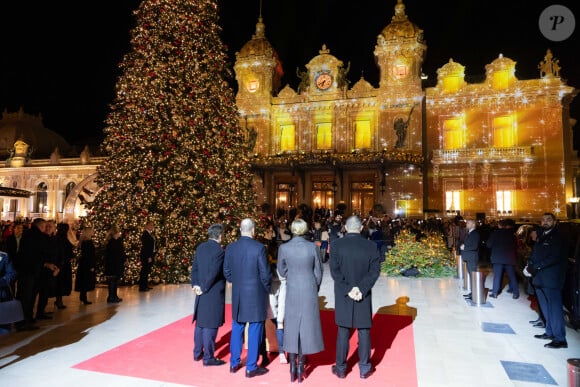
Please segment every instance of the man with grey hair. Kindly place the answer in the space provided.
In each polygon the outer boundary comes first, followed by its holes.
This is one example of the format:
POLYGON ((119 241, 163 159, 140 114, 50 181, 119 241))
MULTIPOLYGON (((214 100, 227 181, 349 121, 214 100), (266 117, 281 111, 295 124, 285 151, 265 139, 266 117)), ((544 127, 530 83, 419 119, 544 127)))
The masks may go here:
POLYGON ((232 329, 230 345, 230 373, 235 373, 242 367, 241 358, 244 330, 248 323, 248 337, 247 342, 248 348, 246 360, 246 377, 250 378, 262 375, 268 372, 267 368, 257 366, 257 361, 264 334, 264 323, 267 317, 267 307, 271 283, 271 272, 268 262, 265 245, 253 239, 255 232, 255 222, 249 218, 241 220, 240 228, 241 236, 237 241, 231 243, 226 247, 223 272, 227 281, 232 282, 232 329))
POLYGON ((223 274, 224 251, 221 245, 223 229, 222 224, 212 224, 208 230, 208 240, 198 245, 196 249, 192 265, 191 276, 191 285, 196 295, 192 320, 196 322, 194 333, 194 345, 193 356, 195 361, 203 360, 204 366, 217 366, 225 364, 225 360, 217 359, 214 355, 218 328, 224 324, 225 318, 225 278, 223 274))
POLYGON ((332 373, 341 379, 346 377, 347 364, 346 360, 349 350, 349 342, 351 329, 356 329, 358 334, 358 349, 360 377, 364 380, 374 373, 375 369, 370 362, 371 345, 370 336, 370 331, 372 324, 372 288, 380 274, 380 266, 381 258, 374 242, 364 238, 361 234, 362 222, 358 216, 350 216, 346 221, 345 226, 346 232, 345 236, 334 241, 330 250, 330 269, 334 284, 335 308, 335 321, 338 328, 336 351, 336 363, 332 368, 332 373))

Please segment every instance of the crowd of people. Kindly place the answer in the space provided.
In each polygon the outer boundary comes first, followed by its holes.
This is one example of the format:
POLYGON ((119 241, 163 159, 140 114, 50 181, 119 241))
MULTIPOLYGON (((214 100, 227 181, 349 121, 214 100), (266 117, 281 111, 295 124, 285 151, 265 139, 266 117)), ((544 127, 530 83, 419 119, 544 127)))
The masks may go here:
MULTIPOLYGON (((515 221, 503 218, 494 224, 463 218, 415 220, 370 215, 363 218, 356 214, 344 219, 341 213, 303 208, 294 212, 283 212, 274 217, 263 215, 257 222, 249 218, 240 221, 240 238, 226 246, 222 244, 224 229, 220 223, 207 228, 207 240, 197 246, 192 260, 191 283, 195 296, 193 320, 195 324, 193 358, 207 366, 219 366, 227 363, 215 357, 215 342, 218 330, 225 323, 225 290, 227 281, 232 284, 232 331, 230 347, 230 372, 234 373, 244 367, 241 358, 242 348, 246 340, 245 376, 249 378, 265 374, 270 361, 265 338, 265 323, 269 320, 275 325, 278 353, 281 364, 289 363, 290 381, 303 382, 307 355, 325 350, 319 313, 318 294, 324 273, 323 264, 328 261, 335 292, 335 322, 338 328, 335 363, 331 372, 339 378, 347 377, 346 357, 349 351, 349 338, 353 329, 357 331, 360 378, 366 378, 373 374, 374 367, 370 362, 370 332, 372 320, 371 290, 380 273, 380 265, 399 231, 406 227, 419 238, 427 231, 438 231, 451 251, 456 251, 467 264, 468 275, 485 262, 493 267, 494 281, 489 297, 497 299, 504 291, 503 274, 508 276, 508 292, 514 300, 520 297, 520 274, 526 292, 537 301, 538 319, 529 322, 546 330, 536 338, 550 341, 546 348, 567 348, 562 297, 567 265, 567 244, 559 231, 556 216, 545 213, 539 226, 529 225, 525 238, 518 238, 515 221)), ((15 296, 22 304, 24 318, 13 323, 17 330, 38 330, 37 321, 53 318, 46 307, 53 297, 56 310, 67 308, 63 299, 76 290, 82 305, 91 305, 88 293, 95 289, 97 259, 92 227, 79 228, 76 223, 62 223, 38 218, 28 222, 5 223, 1 234, 0 269, 0 299, 5 300, 15 296)), ((121 229, 113 224, 105 237, 104 272, 108 282, 108 303, 119 303, 118 285, 125 269, 126 254, 121 229)), ((146 221, 141 238, 139 291, 149 291, 148 279, 157 251, 153 222, 146 221)), ((13 326, 0 326, 5 332, 13 326)))
MULTIPOLYGON (((62 222, 57 224, 54 220, 36 218, 29 221, 3 223, 0 245, 0 287, 0 301, 15 299, 19 300, 22 307, 23 317, 0 326, 0 333, 10 332, 13 328, 17 330, 39 330, 38 320, 51 320, 53 312, 48 310, 49 300, 54 299, 55 310, 67 309, 64 299, 74 291, 79 293, 79 300, 82 305, 92 305, 87 294, 96 288, 96 270, 97 262, 96 247, 93 240, 94 228, 87 226, 80 229, 75 221, 70 223, 62 222)), ((109 281, 109 295, 108 302, 116 303, 122 301, 117 295, 117 281, 124 273, 125 255, 120 230, 113 225, 107 236, 105 260, 105 273, 109 281)))

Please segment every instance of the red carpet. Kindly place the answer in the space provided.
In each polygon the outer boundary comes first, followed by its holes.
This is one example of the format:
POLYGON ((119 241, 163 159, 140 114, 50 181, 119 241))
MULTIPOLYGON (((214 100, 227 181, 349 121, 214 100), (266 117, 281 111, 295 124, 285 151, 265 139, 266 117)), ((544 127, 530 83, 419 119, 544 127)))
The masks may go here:
MULTIPOLYGON (((229 374, 229 364, 217 367, 204 367, 201 361, 196 363, 192 359, 193 337, 193 326, 191 322, 191 315, 141 337, 78 364, 73 368, 200 387, 225 386, 229 384, 240 386, 270 385, 276 386, 289 384, 289 365, 279 363, 277 355, 267 367, 271 371, 266 375, 249 379, 244 377, 244 368, 234 374, 229 374)), ((371 360, 377 371, 367 380, 360 379, 358 370, 356 348, 357 338, 355 333, 351 339, 351 352, 348 359, 349 370, 346 378, 341 380, 332 375, 331 368, 335 358, 336 327, 334 323, 334 311, 324 310, 321 315, 326 350, 318 354, 308 356, 307 377, 303 384, 325 386, 332 384, 354 387, 358 386, 383 385, 409 387, 418 386, 416 371, 412 321, 412 317, 380 314, 374 316, 371 334, 373 347, 371 360)), ((219 337, 216 347, 216 356, 229 362, 229 341, 231 332, 230 305, 226 305, 226 323, 218 332, 219 337)))

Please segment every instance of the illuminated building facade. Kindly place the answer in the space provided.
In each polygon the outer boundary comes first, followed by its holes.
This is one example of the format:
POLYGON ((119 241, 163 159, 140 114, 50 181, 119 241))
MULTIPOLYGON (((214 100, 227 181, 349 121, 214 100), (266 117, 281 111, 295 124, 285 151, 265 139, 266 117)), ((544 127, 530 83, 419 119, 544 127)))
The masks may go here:
POLYGON ((260 17, 253 38, 236 54, 237 100, 242 124, 248 131, 254 154, 255 188, 260 201, 278 209, 304 204, 332 209, 341 201, 346 205, 347 213, 355 212, 365 216, 379 203, 390 216, 425 217, 430 215, 484 217, 510 216, 519 219, 538 219, 544 211, 554 211, 560 217, 566 217, 578 195, 575 185, 579 160, 572 149, 572 128, 568 106, 578 91, 564 83, 559 76, 560 66, 549 50, 541 62, 539 79, 519 80, 515 77, 515 61, 501 56, 486 66, 486 80, 480 84, 466 84, 464 66, 451 60, 438 70, 437 86, 422 89, 421 69, 426 49, 422 31, 408 19, 403 2, 398 0, 392 20, 378 35, 374 55, 381 75, 377 89, 362 78, 350 86, 347 77, 349 67, 333 55, 325 45, 306 66, 306 71, 297 74, 301 81, 296 91, 287 85, 278 91, 280 80, 280 63, 265 34, 265 26, 260 17))

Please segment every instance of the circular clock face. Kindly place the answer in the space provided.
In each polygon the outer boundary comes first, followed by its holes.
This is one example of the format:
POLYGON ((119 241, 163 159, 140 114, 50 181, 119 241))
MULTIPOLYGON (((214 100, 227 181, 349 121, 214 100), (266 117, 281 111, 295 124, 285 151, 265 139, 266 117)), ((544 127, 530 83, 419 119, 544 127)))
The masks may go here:
POLYGON ((324 73, 322 74, 321 74, 316 78, 315 83, 318 89, 323 90, 325 90, 329 88, 332 84, 332 78, 330 74, 324 73))
POLYGON ((258 90, 259 86, 259 81, 255 79, 251 79, 247 84, 247 90, 252 93, 258 90))

